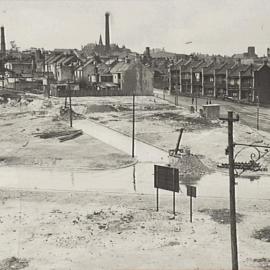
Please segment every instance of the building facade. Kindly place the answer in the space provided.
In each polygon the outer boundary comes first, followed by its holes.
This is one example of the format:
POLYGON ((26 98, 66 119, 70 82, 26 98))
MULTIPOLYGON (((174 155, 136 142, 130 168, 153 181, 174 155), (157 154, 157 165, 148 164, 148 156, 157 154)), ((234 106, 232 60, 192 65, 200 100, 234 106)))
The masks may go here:
POLYGON ((269 100, 268 95, 269 91, 268 88, 269 80, 266 75, 269 68, 266 61, 261 65, 256 65, 252 64, 248 65, 242 64, 241 61, 217 63, 217 62, 207 62, 190 59, 190 60, 174 64, 169 66, 169 79, 168 81, 170 93, 175 94, 193 96, 203 96, 217 98, 229 98, 240 101, 255 102, 258 91, 263 100, 269 100))

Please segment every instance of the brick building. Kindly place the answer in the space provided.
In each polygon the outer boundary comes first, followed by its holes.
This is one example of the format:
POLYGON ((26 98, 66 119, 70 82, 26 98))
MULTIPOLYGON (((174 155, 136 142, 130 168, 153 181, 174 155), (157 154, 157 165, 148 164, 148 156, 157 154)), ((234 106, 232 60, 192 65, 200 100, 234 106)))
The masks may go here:
POLYGON ((256 97, 258 97, 259 102, 265 104, 270 104, 270 68, 267 64, 267 61, 265 61, 263 65, 259 67, 255 72, 254 70, 254 86, 255 92, 254 94, 255 96, 254 100, 257 101, 257 99, 256 97))
POLYGON ((261 97, 262 102, 269 102, 270 97, 269 68, 266 61, 261 65, 249 64, 251 65, 242 64, 239 60, 235 62, 230 61, 224 62, 218 62, 214 61, 208 62, 191 58, 187 61, 179 61, 175 64, 171 64, 168 69, 169 75, 168 83, 170 92, 184 95, 195 96, 219 97, 223 98, 228 97, 235 100, 245 100, 249 102, 255 102, 257 94, 261 97))

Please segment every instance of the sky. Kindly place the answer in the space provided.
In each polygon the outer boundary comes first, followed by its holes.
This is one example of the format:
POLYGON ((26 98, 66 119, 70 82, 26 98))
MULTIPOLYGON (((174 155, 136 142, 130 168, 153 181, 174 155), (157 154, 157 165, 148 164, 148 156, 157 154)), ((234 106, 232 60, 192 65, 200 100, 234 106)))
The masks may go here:
POLYGON ((46 0, 0 0, 0 24, 5 27, 6 41, 8 49, 10 40, 15 40, 18 46, 22 49, 33 47, 49 49, 60 48, 80 48, 88 43, 98 42, 101 33, 104 42, 105 12, 110 12, 110 28, 111 42, 124 45, 134 51, 142 53, 147 45, 151 48, 163 48, 167 51, 189 54, 195 52, 214 54, 229 55, 246 52, 248 46, 255 46, 257 55, 263 56, 270 45, 270 0, 264 0, 46 0))

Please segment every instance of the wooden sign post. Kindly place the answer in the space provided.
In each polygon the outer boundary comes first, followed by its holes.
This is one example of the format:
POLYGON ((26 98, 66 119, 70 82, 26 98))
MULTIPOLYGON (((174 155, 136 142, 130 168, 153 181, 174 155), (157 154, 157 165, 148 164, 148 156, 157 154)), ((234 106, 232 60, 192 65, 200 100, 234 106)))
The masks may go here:
POLYGON ((154 165, 154 186, 156 189, 156 193, 157 211, 159 211, 159 189, 163 189, 165 190, 172 191, 173 193, 173 213, 175 217, 175 192, 179 192, 180 188, 179 187, 179 171, 178 169, 164 166, 154 165))
POLYGON ((192 199, 193 197, 196 198, 196 187, 194 186, 187 185, 187 196, 191 197, 190 198, 190 221, 192 224, 192 199))

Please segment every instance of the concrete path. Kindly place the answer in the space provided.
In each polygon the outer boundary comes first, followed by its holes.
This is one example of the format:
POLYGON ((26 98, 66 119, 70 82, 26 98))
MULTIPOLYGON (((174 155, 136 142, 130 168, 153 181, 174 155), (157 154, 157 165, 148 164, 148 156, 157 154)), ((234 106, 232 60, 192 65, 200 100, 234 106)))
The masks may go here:
MULTIPOLYGON (((122 134, 118 132, 89 120, 76 120, 73 124, 74 128, 83 130, 83 132, 108 144, 130 155, 132 151, 132 138, 128 136, 122 134)), ((168 162, 168 153, 157 148, 137 140, 135 140, 135 155, 137 159, 141 162, 168 162)))

